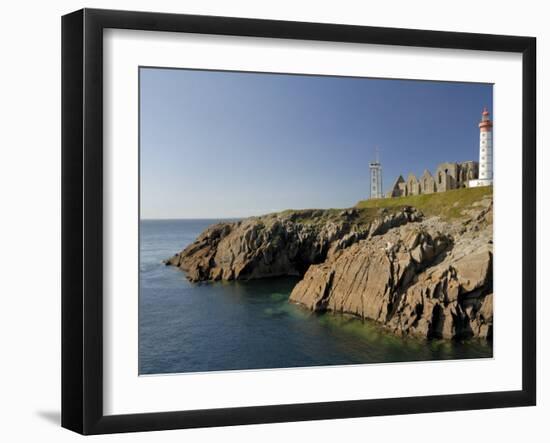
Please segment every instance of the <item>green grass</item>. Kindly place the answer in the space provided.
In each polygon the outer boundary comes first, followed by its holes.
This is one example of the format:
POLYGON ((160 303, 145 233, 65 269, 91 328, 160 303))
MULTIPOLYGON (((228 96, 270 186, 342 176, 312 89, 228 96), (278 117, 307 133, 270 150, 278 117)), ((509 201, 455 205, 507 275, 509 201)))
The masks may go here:
POLYGON ((379 209, 383 208, 392 209, 398 209, 404 206, 412 206, 423 212, 427 216, 439 216, 444 219, 456 219, 462 217, 462 211, 471 207, 476 202, 487 196, 492 196, 493 189, 491 185, 486 187, 466 188, 439 193, 392 198, 376 199, 364 200, 357 203, 356 207, 362 209, 379 209))
POLYGON ((342 221, 342 211, 349 209, 355 209, 357 214, 347 219, 350 223, 359 227, 364 227, 380 216, 380 209, 387 209, 390 214, 400 211, 404 206, 411 206, 423 212, 425 216, 439 216, 446 221, 463 217, 462 211, 471 207, 476 202, 487 196, 492 196, 492 186, 488 187, 466 188, 439 193, 394 198, 372 199, 360 201, 354 208, 330 209, 290 209, 275 213, 254 217, 259 219, 263 223, 270 225, 281 217, 290 217, 297 223, 308 225, 317 225, 321 226, 331 221, 338 222, 342 221))

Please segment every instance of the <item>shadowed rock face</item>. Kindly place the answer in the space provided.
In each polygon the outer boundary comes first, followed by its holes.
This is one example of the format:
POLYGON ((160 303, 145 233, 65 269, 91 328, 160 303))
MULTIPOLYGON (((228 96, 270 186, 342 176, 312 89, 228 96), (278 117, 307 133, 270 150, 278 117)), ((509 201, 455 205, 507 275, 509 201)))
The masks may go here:
POLYGON ((475 337, 490 338, 492 334, 492 201, 489 197, 468 210, 460 220, 443 221, 436 217, 425 219, 413 208, 405 208, 390 214, 383 211, 368 223, 357 224, 355 210, 344 211, 327 221, 323 211, 311 211, 307 223, 303 223, 304 213, 252 218, 236 223, 224 223, 210 226, 194 243, 166 262, 185 271, 190 281, 248 279, 288 275, 303 276, 290 295, 290 301, 319 312, 330 311, 350 314, 377 321, 398 334, 419 336, 427 338, 464 338, 475 337))
POLYGON ((492 319, 492 246, 484 236, 463 235, 456 243, 451 235, 443 234, 438 230, 420 223, 397 228, 384 235, 356 243, 329 261, 309 268, 304 277, 291 292, 290 300, 316 311, 332 311, 352 314, 380 322, 398 334, 408 334, 432 338, 487 337, 491 335, 492 319))
POLYGON ((240 222, 216 224, 205 230, 194 243, 165 262, 166 264, 176 266, 184 270, 190 281, 253 279, 287 275, 303 275, 311 264, 321 263, 338 251, 370 235, 378 235, 393 227, 418 220, 422 217, 417 211, 410 207, 394 213, 382 214, 369 223, 357 223, 358 213, 354 209, 343 211, 327 219, 327 211, 318 210, 302 211, 290 214, 249 218, 240 222), (300 221, 307 218, 307 223, 300 221))

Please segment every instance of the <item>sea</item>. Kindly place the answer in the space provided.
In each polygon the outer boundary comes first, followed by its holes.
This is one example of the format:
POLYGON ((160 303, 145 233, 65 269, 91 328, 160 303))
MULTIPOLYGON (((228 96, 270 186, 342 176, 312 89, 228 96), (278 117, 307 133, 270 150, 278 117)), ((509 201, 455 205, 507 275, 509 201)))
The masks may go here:
POLYGON ((139 354, 139 371, 141 375, 341 365, 348 365, 460 359, 492 358, 493 353, 492 344, 482 340, 456 341, 403 338, 385 330, 374 322, 346 315, 329 313, 317 314, 288 302, 288 298, 298 278, 286 277, 246 281, 193 283, 186 280, 184 272, 174 267, 164 265, 162 261, 180 251, 194 240, 207 226, 223 220, 140 220, 139 354))

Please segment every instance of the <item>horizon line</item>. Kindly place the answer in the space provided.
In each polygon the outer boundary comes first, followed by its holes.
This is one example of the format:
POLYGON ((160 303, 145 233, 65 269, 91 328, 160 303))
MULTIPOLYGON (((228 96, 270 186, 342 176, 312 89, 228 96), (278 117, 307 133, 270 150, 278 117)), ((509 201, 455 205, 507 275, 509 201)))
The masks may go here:
MULTIPOLYGON (((223 216, 219 217, 210 216, 206 217, 139 217, 139 221, 162 220, 222 220, 236 219, 235 220, 252 217, 254 216, 223 216)), ((261 214, 264 215, 266 214, 261 214)))

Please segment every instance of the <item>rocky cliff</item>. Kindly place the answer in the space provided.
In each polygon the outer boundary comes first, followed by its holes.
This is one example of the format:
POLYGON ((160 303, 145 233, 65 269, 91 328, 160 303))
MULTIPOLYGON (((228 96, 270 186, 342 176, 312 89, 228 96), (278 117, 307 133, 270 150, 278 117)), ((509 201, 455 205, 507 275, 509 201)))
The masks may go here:
POLYGON ((414 207, 372 208, 354 208, 346 210, 316 210, 292 211, 251 218, 239 222, 215 224, 204 231, 193 244, 167 260, 166 264, 180 267, 191 281, 250 279, 288 275, 302 276, 288 299, 313 311, 350 314, 377 321, 396 333, 431 338, 462 338, 475 337, 490 338, 492 333, 492 198, 489 194, 457 210, 455 202, 453 217, 443 217, 432 214, 426 215, 414 207))
POLYGON ((187 248, 166 261, 166 264, 176 266, 185 271, 189 281, 252 279, 289 275, 303 275, 311 265, 323 262, 337 252, 360 240, 385 233, 391 228, 419 220, 419 212, 412 208, 406 208, 376 217, 371 216, 369 211, 353 209, 345 210, 311 210, 291 211, 259 217, 252 217, 239 222, 215 224, 207 229, 187 248))

